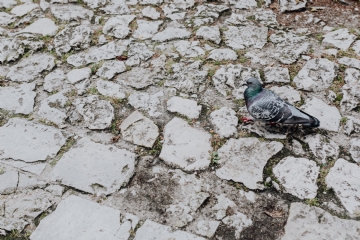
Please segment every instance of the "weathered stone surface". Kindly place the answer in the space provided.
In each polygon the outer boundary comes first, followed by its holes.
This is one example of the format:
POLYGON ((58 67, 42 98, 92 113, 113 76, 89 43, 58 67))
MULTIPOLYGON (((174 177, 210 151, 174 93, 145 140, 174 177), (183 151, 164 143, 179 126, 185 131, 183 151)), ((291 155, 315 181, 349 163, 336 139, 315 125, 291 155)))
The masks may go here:
POLYGON ((262 189, 263 185, 258 183, 263 180, 262 174, 264 167, 269 159, 283 148, 283 144, 274 141, 272 142, 261 142, 255 138, 241 138, 239 139, 229 139, 218 151, 220 168, 216 170, 216 175, 222 179, 233 180, 237 182, 242 182, 247 187, 251 189, 262 189))
POLYGON ((275 52, 273 56, 276 59, 285 64, 291 64, 295 62, 299 58, 301 54, 306 53, 310 48, 310 44, 305 36, 299 36, 291 32, 284 32, 282 31, 277 33, 270 36, 270 40, 275 44, 275 52))
MULTIPOLYGON (((149 47, 144 43, 131 43, 129 47, 128 54, 128 58, 126 62, 124 63, 128 66, 137 66, 151 58, 155 53, 149 49, 149 47)), ((157 69, 153 69, 156 71, 157 73, 157 69)))
POLYGON ((219 42, 221 41, 219 28, 215 26, 210 27, 206 26, 203 26, 199 28, 196 33, 196 36, 199 37, 203 38, 203 39, 211 41, 217 44, 221 43, 219 42))
MULTIPOLYGON (((19 179, 19 175, 18 171, 7 169, 0 165, 1 172, 3 172, 0 175, 0 194, 4 195, 5 194, 10 194, 15 192, 16 191, 19 179)), ((1 208, 4 206, 1 206, 2 205, 0 201, 0 207, 1 208)), ((0 224, 0 229, 1 227, 1 223, 0 224)), ((0 214, 2 216, 4 215, 2 214, 0 214)), ((1 209, 0 212, 1 213, 1 209)))
POLYGON ((15 7, 11 10, 11 13, 18 17, 19 17, 26 15, 28 12, 32 12, 31 11, 39 6, 38 4, 30 3, 24 3, 26 4, 19 5, 15 7))
POLYGON ((210 142, 211 136, 209 133, 190 127, 187 122, 179 118, 175 117, 170 122, 165 125, 164 130, 164 141, 160 156, 166 163, 177 166, 187 171, 204 169, 207 168, 210 163, 208 159, 211 148, 210 142))
POLYGON ((301 99, 300 93, 290 86, 284 86, 280 87, 275 86, 270 88, 270 90, 274 92, 280 96, 283 99, 288 102, 292 104, 296 102, 299 102, 301 99))
POLYGON ((0 158, 5 159, 10 158, 16 160, 22 160, 28 162, 33 162, 55 157, 61 146, 65 143, 66 139, 58 129, 48 126, 36 123, 19 118, 12 118, 5 125, 0 128, 0 158), (16 145, 12 144, 16 142, 16 145))
POLYGON ((235 8, 240 9, 247 9, 256 8, 257 6, 257 2, 254 0, 229 0, 230 4, 234 5, 235 8))
POLYGON ((106 5, 106 7, 102 8, 99 9, 103 11, 107 14, 120 14, 118 15, 125 14, 129 14, 130 12, 130 11, 128 7, 125 2, 125 0, 111 0, 109 4, 106 5))
POLYGON ((188 58, 192 58, 205 55, 205 51, 200 47, 200 42, 198 41, 190 41, 182 40, 175 43, 174 46, 181 56, 188 58))
POLYGON ((14 0, 0 0, 0 7, 3 8, 9 8, 17 4, 18 3, 14 0))
POLYGON ((16 19, 15 16, 9 14, 5 12, 0 12, 0 24, 1 26, 5 26, 10 24, 14 22, 15 22, 16 19))
POLYGON ((83 199, 77 196, 71 195, 61 202, 60 202, 55 211, 41 221, 37 229, 32 234, 29 239, 33 240, 52 239, 56 240, 75 239, 106 239, 110 240, 123 239, 128 239, 132 230, 133 232, 138 221, 137 217, 130 214, 121 214, 120 211, 88 200, 83 199), (68 230, 63 231, 64 227, 68 230))
POLYGON ((131 94, 128 98, 129 104, 135 108, 139 110, 141 110, 145 111, 152 117, 158 117, 162 114, 161 109, 161 99, 164 95, 164 91, 158 91, 157 93, 151 94, 144 92, 135 92, 131 94))
POLYGON ((43 86, 45 91, 50 92, 57 91, 55 90, 60 90, 64 84, 64 80, 66 79, 66 76, 63 71, 59 69, 55 69, 55 70, 49 73, 44 79, 44 84, 43 86))
POLYGON ((357 55, 360 56, 360 40, 359 40, 354 43, 352 48, 357 55))
POLYGON ((160 14, 155 8, 148 6, 142 10, 142 13, 144 17, 147 17, 153 20, 157 20, 160 16, 160 14))
POLYGON ((344 57, 339 59, 338 58, 338 63, 341 64, 345 65, 349 67, 360 69, 360 60, 354 58, 344 57))
POLYGON ((360 139, 358 138, 353 138, 352 140, 351 138, 350 144, 351 142, 351 146, 349 151, 354 161, 358 162, 359 164, 360 160, 360 139))
POLYGON ((349 68, 345 70, 345 83, 342 87, 342 88, 343 97, 340 103, 341 109, 343 112, 350 111, 357 107, 359 105, 360 99, 359 90, 360 92, 360 71, 356 69, 352 68, 349 68))
POLYGON ((164 22, 162 21, 153 21, 137 20, 137 23, 138 27, 135 31, 132 36, 137 39, 143 40, 152 38, 158 31, 159 26, 164 22))
POLYGON ((307 136, 304 140, 309 146, 309 147, 317 159, 319 161, 324 164, 329 157, 334 158, 332 159, 337 159, 339 152, 339 147, 335 142, 330 139, 326 138, 326 137, 319 134, 307 136))
POLYGON ((100 94, 104 95, 105 96, 113 97, 115 98, 122 99, 126 98, 126 95, 121 85, 108 81, 100 80, 96 82, 96 87, 100 94))
POLYGON ((27 58, 22 59, 16 64, 11 67, 8 74, 7 74, 6 78, 12 81, 21 82, 29 82, 34 80, 40 77, 40 73, 45 70, 51 70, 55 65, 54 61, 55 59, 54 57, 48 54, 44 54, 40 53, 39 54, 35 54, 27 58))
POLYGON ((89 78, 91 75, 91 69, 87 67, 86 68, 76 69, 74 69, 67 73, 67 79, 71 84, 75 84, 79 82, 89 78))
POLYGON ((208 59, 212 59, 216 61, 220 61, 235 60, 237 59, 237 55, 236 52, 230 49, 224 48, 226 49, 216 49, 212 50, 209 54, 208 59))
POLYGON ((287 137, 287 133, 280 132, 278 131, 273 131, 275 130, 270 127, 272 126, 268 126, 258 121, 257 121, 253 124, 251 124, 243 126, 242 128, 247 129, 250 131, 255 133, 262 137, 266 138, 267 139, 286 139, 287 137))
POLYGON ((298 1, 294 0, 281 0, 279 1, 280 5, 280 12, 292 11, 296 11, 302 9, 306 7, 307 0, 298 1))
POLYGON ((360 182, 358 181, 358 177, 360 173, 360 167, 341 158, 336 161, 334 166, 330 170, 329 174, 326 177, 326 183, 328 187, 332 188, 337 196, 340 200, 342 204, 346 209, 352 217, 357 217, 360 212, 360 191, 357 190, 360 188, 360 182))
POLYGON ((41 118, 56 124, 60 127, 61 127, 65 124, 65 120, 67 117, 67 111, 64 109, 67 103, 68 99, 65 95, 65 93, 69 90, 65 90, 50 96, 41 101, 39 108, 38 114, 41 118))
POLYGON ((154 78, 156 77, 155 72, 148 68, 133 67, 131 70, 121 74, 117 77, 116 81, 118 82, 137 89, 142 89, 147 87, 153 84, 154 82, 154 78))
POLYGON ((355 35, 351 34, 350 34, 348 29, 339 29, 335 31, 333 31, 328 33, 323 36, 324 38, 321 45, 326 46, 336 47, 342 50, 347 50, 354 41, 355 41, 356 37, 355 35))
POLYGON ((280 82, 289 83, 290 81, 290 77, 288 68, 274 67, 266 67, 264 70, 265 79, 265 83, 271 83, 275 82, 276 83, 280 82))
POLYGON ((221 15, 219 14, 229 9, 229 7, 225 5, 215 4, 203 4, 196 7, 197 11, 194 16, 207 17, 217 18, 221 15))
POLYGON ((185 116, 191 119, 195 119, 199 117, 201 110, 201 105, 197 105, 197 102, 193 100, 181 98, 182 97, 173 96, 175 97, 173 97, 167 101, 167 110, 171 112, 175 112, 185 116))
POLYGON ((295 158, 290 156, 283 159, 273 168, 273 172, 286 192, 291 194, 301 199, 309 199, 316 198, 318 186, 317 188, 316 182, 319 172, 320 167, 318 167, 314 161, 309 160, 305 158, 295 158))
POLYGON ((36 88, 34 83, 27 83, 29 84, 24 83, 16 87, 4 87, 0 88, 0 109, 10 110, 11 111, 15 111, 15 113, 29 114, 32 112, 34 105, 34 101, 36 94, 36 92, 32 91, 36 88))
MULTIPOLYGON (((266 10, 263 8, 257 9, 254 16, 255 16, 255 20, 265 25, 265 26, 269 26, 274 27, 278 25, 277 18, 276 20, 277 16, 276 13, 271 10, 266 10)), ((271 4, 271 1, 270 2, 271 4)))
POLYGON ((54 181, 59 181, 64 185, 70 186, 83 191, 95 194, 109 194, 113 193, 129 181, 134 172, 135 162, 135 154, 123 149, 119 149, 114 146, 109 146, 93 142, 86 138, 82 138, 67 152, 63 156, 57 164, 51 174, 51 179, 54 181))
POLYGON ((82 116, 84 121, 84 125, 90 129, 104 129, 110 126, 112 120, 114 116, 114 109, 110 102, 104 100, 100 100, 97 96, 92 95, 85 98, 76 99, 73 103, 75 107, 75 111, 82 116))
POLYGON ((211 238, 214 236, 217 229, 220 224, 220 221, 214 221, 208 220, 210 221, 204 220, 198 222, 196 232, 197 234, 206 237, 211 238))
POLYGON ((111 61, 107 61, 102 65, 101 69, 100 67, 96 73, 96 75, 105 79, 112 79, 117 73, 121 73, 125 71, 126 71, 126 67, 124 63, 116 60, 109 60, 111 61))
POLYGON ((312 97, 313 98, 305 100, 305 105, 303 105, 300 109, 311 115, 317 118, 320 122, 320 129, 324 129, 330 131, 338 132, 341 116, 338 110, 335 106, 330 106, 318 98, 312 97))
POLYGON ((16 230, 20 232, 21 232, 28 223, 23 220, 11 218, 7 218, 0 216, 0 228, 5 230, 10 231, 16 230))
POLYGON ((52 194, 52 195, 61 197, 62 196, 65 189, 63 186, 57 185, 51 185, 47 187, 44 189, 52 194))
POLYGON ((92 9, 97 8, 106 4, 108 2, 105 0, 84 0, 84 1, 88 7, 92 8, 94 8, 92 9))
POLYGON ((134 143, 134 144, 151 148, 156 140, 159 134, 159 130, 157 126, 148 118, 144 117, 140 112, 135 111, 130 115, 121 123, 120 128, 123 139, 130 142, 134 143))
POLYGON ((48 35, 50 36, 54 36, 56 33, 58 29, 58 27, 51 19, 47 18, 42 18, 34 22, 30 25, 24 29, 18 32, 19 33, 25 33, 40 34, 44 36, 48 35))
POLYGON ((230 137, 237 132, 238 119, 236 115, 236 112, 230 108, 226 107, 223 107, 218 110, 215 111, 210 114, 210 120, 214 127, 215 132, 220 135, 220 137, 226 138, 230 137))
POLYGON ((267 37, 268 29, 265 27, 249 26, 239 27, 229 26, 227 31, 224 32, 225 40, 226 45, 236 50, 239 49, 244 49, 250 47, 258 48, 260 49, 265 45, 267 41, 267 37))
POLYGON ((251 219, 242 213, 238 212, 236 214, 229 216, 226 217, 221 221, 225 224, 236 229, 235 232, 235 236, 236 238, 240 238, 240 234, 244 228, 251 226, 253 223, 251 219))
POLYGON ((299 203, 291 203, 289 217, 285 226, 285 233, 281 240, 298 240, 306 238, 307 239, 317 239, 321 240, 334 239, 354 239, 358 238, 360 229, 360 224, 358 221, 342 219, 332 215, 320 208, 312 206, 307 205, 303 203, 297 202, 299 203))
POLYGON ((72 4, 67 4, 65 5, 51 5, 50 10, 54 17, 61 21, 65 21, 68 22, 74 20, 76 21, 81 20, 91 20, 94 14, 93 11, 87 9, 82 7, 83 6, 72 4))
POLYGON ((119 45, 114 42, 111 42, 107 44, 100 47, 93 47, 91 48, 87 51, 72 55, 67 58, 67 62, 72 65, 76 67, 77 67, 102 60, 106 60, 115 58, 117 56, 121 56, 126 49, 124 46, 119 45))
POLYGON ((47 182, 38 179, 32 175, 25 174, 21 172, 19 172, 19 179, 17 189, 20 190, 29 189, 42 188, 46 187, 47 183, 47 182))
POLYGON ((329 87, 332 83, 335 77, 337 76, 338 64, 332 62, 327 59, 323 58, 313 59, 308 61, 305 65, 299 72, 293 81, 299 89, 303 89, 309 91, 322 91, 329 87))
POLYGON ((134 20, 136 16, 134 15, 124 15, 120 16, 116 16, 109 19, 105 24, 103 28, 103 33, 112 36, 122 39, 129 35, 130 31, 129 24, 134 20))
POLYGON ((6 62, 13 61, 17 59, 22 55, 25 54, 25 51, 35 51, 43 47, 44 43, 43 41, 39 41, 36 36, 35 36, 31 34, 20 34, 22 35, 18 35, 13 38, 4 38, 0 39, 0 62, 6 62))
POLYGON ((152 239, 165 240, 169 239, 180 240, 205 240, 204 238, 200 237, 197 236, 180 230, 172 231, 170 227, 163 225, 157 223, 150 220, 146 220, 144 224, 137 230, 134 240, 152 239))
POLYGON ((57 54, 60 55, 68 52, 72 49, 78 50, 81 49, 86 49, 90 46, 91 40, 91 36, 93 32, 88 26, 82 25, 78 25, 80 26, 72 27, 67 27, 59 32, 55 37, 54 40, 54 44, 56 51, 57 54))
POLYGON ((191 33, 185 29, 180 28, 168 27, 163 31, 158 33, 153 36, 152 40, 162 42, 178 39, 186 39, 190 37, 191 33))

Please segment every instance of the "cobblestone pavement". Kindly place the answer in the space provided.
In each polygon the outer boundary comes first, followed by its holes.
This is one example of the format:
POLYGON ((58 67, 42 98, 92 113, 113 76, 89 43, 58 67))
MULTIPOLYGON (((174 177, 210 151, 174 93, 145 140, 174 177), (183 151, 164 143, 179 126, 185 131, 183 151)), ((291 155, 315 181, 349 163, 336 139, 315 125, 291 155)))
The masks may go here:
POLYGON ((50 0, 0 0, 0 239, 63 240, 129 240, 270 239, 360 239, 360 4, 356 1, 346 5, 334 1, 262 0, 50 0), (243 98, 243 83, 250 77, 258 77, 265 86, 299 108, 321 120, 320 129, 310 129, 294 126, 267 126, 259 123, 243 124, 240 117, 248 117, 243 98))

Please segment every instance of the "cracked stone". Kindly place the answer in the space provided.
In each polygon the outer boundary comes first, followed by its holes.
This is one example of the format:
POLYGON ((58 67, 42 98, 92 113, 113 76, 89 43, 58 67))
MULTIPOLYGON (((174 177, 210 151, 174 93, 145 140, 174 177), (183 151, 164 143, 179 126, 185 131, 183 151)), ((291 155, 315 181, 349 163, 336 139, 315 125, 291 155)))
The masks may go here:
POLYGON ((80 25, 79 26, 73 27, 67 27, 59 32, 55 37, 54 40, 54 44, 56 51, 57 54, 60 55, 68 52, 72 49, 77 50, 90 48, 91 38, 91 34, 92 36, 93 32, 88 26, 80 25))
POLYGON ((215 21, 211 18, 195 18, 193 21, 195 27, 198 27, 206 24, 210 24, 214 22, 215 21))
POLYGON ((120 39, 124 38, 128 36, 130 32, 129 24, 134 20, 136 16, 134 15, 124 15, 120 16, 116 16, 109 19, 105 24, 103 28, 103 33, 120 39))
POLYGON ((49 73, 44 79, 44 84, 43 86, 45 91, 50 92, 56 91, 61 90, 65 82, 66 76, 63 71, 59 69, 55 69, 55 70, 49 73))
POLYGON ((118 14, 120 15, 125 14, 129 14, 130 12, 129 8, 128 7, 125 2, 125 0, 111 0, 109 4, 107 4, 104 8, 100 8, 100 10, 104 11, 107 14, 111 14, 113 15, 118 14))
POLYGON ((198 41, 190 41, 182 40, 175 43, 174 46, 179 53, 182 57, 191 58, 192 58, 205 55, 205 51, 200 47, 200 42, 198 41))
POLYGON ((16 160, 21 160, 27 162, 34 162, 44 160, 55 157, 60 149, 65 143, 66 139, 59 130, 53 127, 44 125, 18 118, 12 118, 5 125, 0 128, 0 158, 5 159, 10 158, 16 160), (16 142, 16 145, 12 144, 16 142))
POLYGON ((220 224, 220 221, 203 220, 198 222, 196 232, 197 234, 205 237, 212 238, 215 234, 216 231, 220 224))
POLYGON ((306 7, 307 0, 298 1, 294 0, 281 0, 279 1, 280 7, 280 12, 296 11, 302 9, 306 7))
POLYGON ((225 42, 227 46, 231 47, 236 50, 241 49, 245 49, 249 47, 252 47, 260 49, 267 43, 267 39, 268 31, 267 27, 246 26, 240 27, 229 26, 227 31, 224 32, 225 42))
POLYGON ((52 195, 61 197, 63 195, 65 188, 65 187, 58 185, 51 185, 47 187, 44 189, 52 194, 52 195))
POLYGON ((29 163, 21 161, 11 160, 2 160, 1 162, 5 164, 10 165, 23 171, 35 174, 36 175, 40 175, 44 170, 47 164, 48 163, 29 163))
POLYGON ((5 12, 0 12, 0 25, 2 26, 6 26, 10 24, 11 24, 16 21, 16 20, 15 16, 9 14, 5 12))
POLYGON ((284 86, 280 87, 276 86, 274 86, 269 89, 269 90, 273 91, 283 99, 291 104, 293 104, 296 102, 297 102, 301 101, 301 97, 299 92, 290 86, 284 86))
POLYGON ((135 92, 131 94, 128 98, 128 101, 130 105, 137 109, 145 111, 152 117, 158 117, 162 115, 161 108, 161 99, 164 95, 164 91, 158 91, 157 93, 151 94, 144 92, 135 92))
POLYGON ((356 69, 352 68, 347 68, 345 71, 345 83, 342 87, 342 91, 343 97, 340 103, 341 109, 343 112, 350 111, 354 109, 359 105, 360 99, 359 90, 360 92, 360 71, 356 69))
POLYGON ((351 139, 350 144, 351 142, 351 146, 349 151, 354 161, 358 163, 360 162, 360 139, 358 138, 353 138, 355 139, 351 139))
POLYGON ((29 189, 42 188, 46 187, 47 183, 45 181, 37 179, 36 177, 28 175, 29 174, 19 173, 19 176, 18 189, 22 190, 25 189, 29 189))
POLYGON ((195 16, 206 17, 219 18, 220 14, 221 13, 229 9, 229 7, 225 5, 221 5, 217 4, 218 5, 212 4, 202 4, 204 5, 197 6, 197 11, 195 14, 195 16))
POLYGON ((155 53, 149 49, 147 45, 144 43, 131 43, 129 47, 128 54, 128 58, 125 64, 129 66, 136 66, 140 65, 141 62, 144 62, 150 59, 155 53))
POLYGON ((144 17, 147 17, 153 20, 158 20, 156 19, 160 18, 160 14, 155 8, 148 6, 142 10, 142 13, 144 17))
POLYGON ((27 224, 28 226, 28 223, 23 220, 19 219, 7 218, 0 216, 0 228, 3 229, 7 231, 11 231, 16 230, 20 232, 24 229, 27 224))
POLYGON ((91 20, 94 14, 93 11, 89 10, 78 5, 72 4, 67 4, 65 5, 51 5, 50 10, 54 17, 61 21, 69 22, 73 20, 75 21, 82 20, 91 20))
POLYGON ((121 85, 108 81, 100 80, 96 82, 96 87, 100 94, 104 95, 105 96, 113 97, 118 99, 122 99, 126 98, 126 96, 125 91, 124 91, 122 86, 121 85))
POLYGON ((210 134, 202 130, 197 129, 189 126, 187 122, 179 118, 175 117, 170 122, 165 125, 164 130, 164 141, 162 149, 159 157, 167 163, 173 165, 175 165, 186 171, 198 170, 205 169, 209 166, 210 161, 208 159, 209 155, 209 151, 212 150, 210 142, 211 136, 210 134))
POLYGON ((117 77, 116 81, 125 85, 130 86, 137 89, 142 89, 147 87, 153 84, 156 76, 155 72, 148 68, 135 67, 131 69, 131 70, 121 74, 117 77))
POLYGON ((45 99, 41 101, 39 108, 39 110, 37 114, 42 118, 54 123, 60 127, 63 127, 65 123, 65 119, 67 118, 67 111, 64 109, 67 103, 68 99, 65 95, 68 90, 65 90, 58 93, 52 95, 45 99))
POLYGON ((360 69, 360 60, 354 58, 344 57, 339 59, 338 58, 338 63, 341 64, 348 66, 348 67, 360 69))
MULTIPOLYGON (((100 67, 96 73, 96 75, 100 77, 108 80, 113 78, 117 73, 121 73, 126 71, 126 67, 124 63, 116 60, 109 60, 111 61, 107 61, 100 67)), ((91 70, 90 71, 91 73, 91 70)))
POLYGON ((196 36, 199 37, 203 38, 203 39, 211 41, 217 44, 219 44, 221 40, 220 36, 220 32, 218 27, 214 26, 210 26, 210 27, 207 26, 203 26, 199 28, 196 33, 196 36))
POLYGON ((258 9, 254 16, 255 16, 255 20, 259 22, 264 24, 266 26, 271 26, 273 27, 278 25, 278 23, 276 19, 277 15, 271 10, 258 9))
POLYGON ((181 98, 182 97, 173 96, 175 97, 173 97, 167 101, 167 110, 171 112, 175 112, 185 116, 191 119, 196 119, 199 117, 202 107, 201 105, 197 105, 197 102, 193 100, 181 98))
POLYGON ((330 157, 336 160, 339 154, 339 147, 335 142, 330 139, 325 138, 327 137, 317 134, 315 135, 305 136, 307 137, 303 140, 309 145, 309 147, 317 159, 321 159, 320 160, 321 163, 325 164, 327 159, 330 157))
POLYGON ((191 34, 188 30, 180 28, 168 27, 163 31, 158 33, 153 36, 152 40, 155 41, 163 42, 178 39, 185 39, 190 37, 191 35, 191 34))
POLYGON ((6 62, 13 61, 17 59, 25 53, 25 50, 31 51, 35 51, 43 47, 44 43, 45 42, 35 40, 36 38, 35 36, 28 34, 22 34, 22 35, 14 37, 15 38, 4 38, 0 40, 0 62, 6 62))
POLYGON ((67 152, 63 156, 57 164, 51 174, 52 181, 59 181, 64 185, 70 186, 83 191, 94 194, 105 194, 107 195, 113 193, 128 182, 134 173, 135 161, 135 154, 123 149, 119 149, 115 146, 102 144, 93 142, 90 139, 82 138, 67 152))
POLYGON ((123 121, 120 126, 121 133, 124 140, 134 143, 134 144, 151 148, 156 140, 159 134, 159 130, 157 126, 150 119, 145 117, 138 111, 135 111, 125 119, 123 121))
POLYGON ((247 9, 256 8, 257 6, 257 2, 254 0, 230 0, 229 2, 232 6, 233 4, 236 9, 247 9))
POLYGON ((230 49, 215 49, 211 51, 208 56, 208 59, 212 59, 216 61, 222 61, 235 60, 237 59, 237 55, 236 52, 230 49))
POLYGON ((48 54, 45 54, 39 53, 29 56, 28 58, 24 58, 22 59, 16 64, 11 67, 8 74, 7 74, 6 78, 12 81, 21 82, 28 82, 32 81, 41 77, 40 73, 45 70, 50 71, 55 65, 54 61, 55 59, 54 57, 48 54))
POLYGON ((219 178, 241 182, 247 187, 251 189, 264 189, 263 185, 259 183, 263 181, 263 169, 269 159, 283 148, 283 144, 274 141, 270 142, 261 142, 256 138, 242 138, 238 139, 229 139, 218 151, 220 168, 216 169, 216 174, 219 178))
POLYGON ((84 126, 90 129, 104 129, 110 127, 112 119, 114 118, 114 109, 110 102, 105 100, 101 100, 96 96, 92 95, 84 98, 77 99, 72 103, 75 107, 75 111, 83 117, 84 121, 84 126))
POLYGON ((210 120, 214 127, 215 132, 220 135, 220 137, 224 138, 228 138, 235 134, 237 131, 238 119, 236 115, 236 112, 230 108, 226 107, 223 107, 218 110, 214 111, 210 114, 210 120))
POLYGON ((236 205, 235 203, 226 197, 226 194, 221 194, 217 196, 216 195, 217 200, 217 204, 211 209, 215 212, 215 218, 218 220, 220 220, 227 216, 226 212, 229 207, 235 207, 236 205))
POLYGON ((156 34, 158 33, 159 26, 164 22, 162 21, 153 21, 137 20, 137 23, 138 27, 135 31, 132 36, 137 39, 143 40, 152 38, 156 34))
POLYGON ((19 85, 16 87, 4 87, 0 88, 0 108, 3 109, 11 111, 15 111, 15 113, 28 114, 30 114, 33 110, 35 100, 36 92, 32 91, 36 88, 34 83, 29 83, 27 84, 23 84, 19 85))
POLYGON ((44 36, 54 36, 56 33, 58 29, 58 26, 50 19, 46 18, 42 18, 34 22, 30 25, 24 29, 18 32, 19 33, 25 33, 40 34, 44 36))
POLYGON ((338 64, 332 62, 324 58, 318 59, 312 59, 308 61, 305 65, 298 73, 295 77, 293 81, 299 89, 310 91, 316 91, 314 92, 322 91, 326 89, 330 86, 337 75, 338 68, 338 64))
POLYGON ((344 28, 345 29, 340 29, 328 33, 323 36, 324 38, 322 42, 322 45, 325 46, 335 47, 340 49, 343 50, 347 50, 350 46, 356 39, 357 37, 354 35, 349 33, 349 30, 344 28))
POLYGON ((316 197, 318 188, 316 182, 319 172, 320 167, 318 167, 314 161, 309 160, 305 158, 295 158, 290 156, 283 159, 273 168, 273 172, 286 192, 291 194, 301 199, 311 199, 316 197))
POLYGON ((264 70, 265 79, 265 83, 274 83, 272 82, 278 83, 276 82, 290 83, 290 77, 288 68, 274 67, 266 67, 264 70))

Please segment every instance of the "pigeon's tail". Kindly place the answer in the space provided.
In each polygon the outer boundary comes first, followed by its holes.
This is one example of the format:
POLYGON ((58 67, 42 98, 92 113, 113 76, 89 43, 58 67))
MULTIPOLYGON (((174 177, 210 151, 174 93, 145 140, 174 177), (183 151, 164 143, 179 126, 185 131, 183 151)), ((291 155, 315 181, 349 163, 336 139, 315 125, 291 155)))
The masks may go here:
POLYGON ((304 123, 304 126, 315 128, 320 126, 320 122, 317 118, 310 116, 310 123, 305 125, 304 123))

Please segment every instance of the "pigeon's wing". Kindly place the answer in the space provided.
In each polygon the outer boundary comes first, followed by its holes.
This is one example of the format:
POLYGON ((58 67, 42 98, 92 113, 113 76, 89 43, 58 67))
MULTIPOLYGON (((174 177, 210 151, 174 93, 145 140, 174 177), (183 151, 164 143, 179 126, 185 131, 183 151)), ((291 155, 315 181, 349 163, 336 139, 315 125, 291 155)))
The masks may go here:
POLYGON ((277 95, 269 90, 265 89, 253 100, 248 109, 250 114, 256 119, 261 121, 270 122, 274 122, 288 124, 309 124, 313 121, 311 116, 301 111, 282 99, 277 95))

